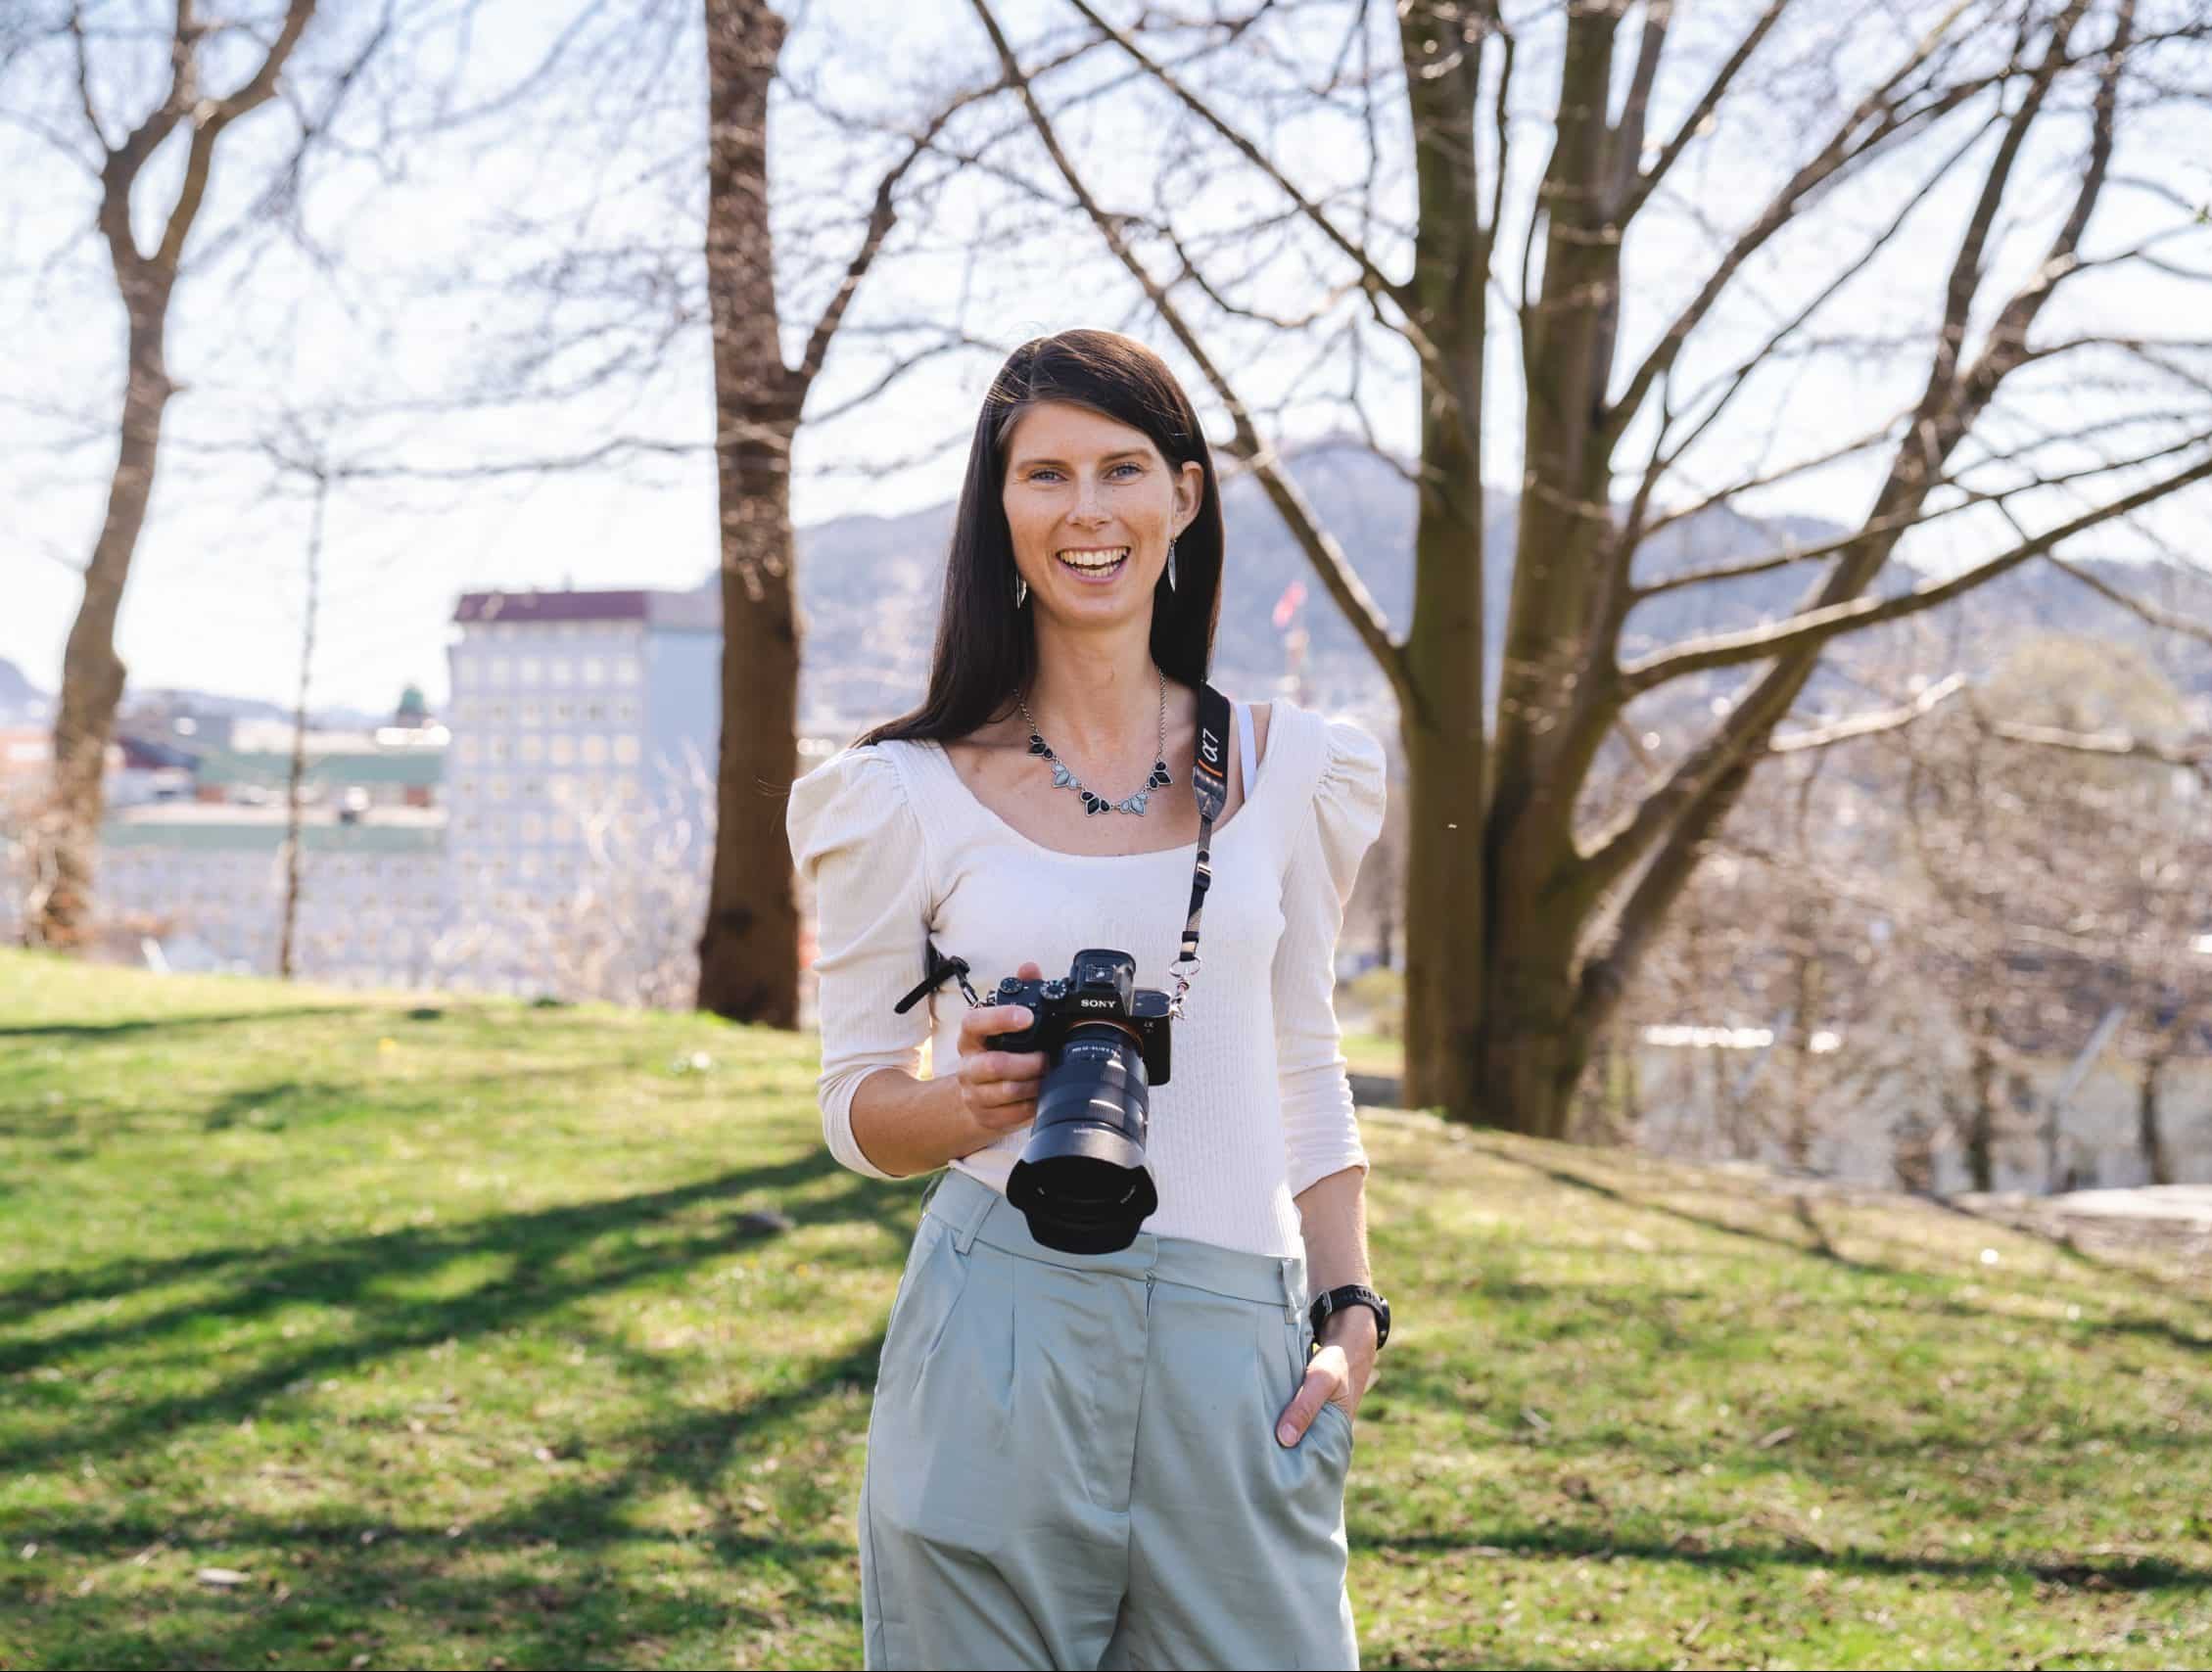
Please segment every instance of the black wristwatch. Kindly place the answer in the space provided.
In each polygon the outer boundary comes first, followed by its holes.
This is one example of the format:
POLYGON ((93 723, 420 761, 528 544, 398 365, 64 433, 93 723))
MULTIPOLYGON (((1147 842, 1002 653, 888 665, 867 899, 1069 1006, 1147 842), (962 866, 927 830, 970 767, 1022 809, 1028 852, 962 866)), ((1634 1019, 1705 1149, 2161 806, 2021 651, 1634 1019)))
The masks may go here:
POLYGON ((1363 1305, 1374 1311, 1378 1321, 1378 1352, 1388 1339, 1390 1331, 1390 1309, 1387 1300, 1370 1287, 1355 1284, 1337 1287, 1317 1297, 1309 1308, 1309 1318, 1314 1333, 1316 1350, 1322 1325, 1332 1314, 1348 1306, 1363 1305))

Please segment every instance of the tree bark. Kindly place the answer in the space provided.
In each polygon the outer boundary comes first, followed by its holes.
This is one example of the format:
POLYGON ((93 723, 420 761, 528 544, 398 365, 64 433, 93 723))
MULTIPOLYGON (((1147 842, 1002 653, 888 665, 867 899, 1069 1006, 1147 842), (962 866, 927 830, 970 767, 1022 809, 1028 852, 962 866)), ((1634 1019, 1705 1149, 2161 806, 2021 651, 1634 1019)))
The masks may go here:
POLYGON ((49 885, 38 905, 32 930, 34 942, 63 950, 81 946, 90 934, 96 851, 104 808, 104 766, 125 679, 125 668, 114 649, 117 620, 151 495, 163 416, 173 390, 165 369, 164 339, 168 284, 146 285, 131 301, 127 376, 119 427, 120 442, 103 524, 84 577, 84 595, 68 639, 54 735, 53 795, 43 826, 49 885))
POLYGON ((724 651, 715 852, 699 954, 698 1007, 733 1019, 794 1029, 798 1022, 798 911, 782 813, 795 764, 800 630, 792 582, 789 463, 801 391, 779 357, 767 186, 768 98, 786 25, 763 0, 705 0, 710 110, 706 249, 712 323, 724 651))
POLYGON ((1409 1106, 1467 1109, 1475 1097, 1486 979, 1483 949, 1487 915, 1482 850, 1489 748, 1484 720, 1484 503, 1481 464, 1488 271, 1495 227, 1471 210, 1481 201, 1475 139, 1481 53, 1462 58, 1458 75, 1426 72, 1454 47, 1449 13, 1426 5, 1402 8, 1400 32, 1415 131, 1428 137, 1415 156, 1421 212, 1405 303, 1437 357, 1424 375, 1420 488, 1414 535, 1415 596, 1402 655, 1401 732, 1409 789, 1404 900, 1404 1099, 1409 1106))

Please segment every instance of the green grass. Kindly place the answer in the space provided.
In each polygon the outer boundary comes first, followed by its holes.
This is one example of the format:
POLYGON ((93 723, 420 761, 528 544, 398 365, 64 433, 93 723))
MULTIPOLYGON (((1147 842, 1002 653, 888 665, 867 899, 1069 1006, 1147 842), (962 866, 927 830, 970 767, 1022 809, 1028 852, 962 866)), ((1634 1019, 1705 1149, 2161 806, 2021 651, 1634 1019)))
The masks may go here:
MULTIPOLYGON (((688 1018, 134 976, 0 953, 0 1663, 21 1666, 831 1666, 860 1659, 853 1519, 870 1385, 919 1187, 875 1184, 835 1169, 820 1148, 805 1042, 688 1018), (773 1206, 796 1222, 780 1234, 743 1217, 773 1206)), ((1363 1412, 1348 1498, 1353 1591, 1367 1665, 2171 1665, 2212 1658, 2212 1297, 2179 1274, 2095 1261, 1941 1209, 1881 1199, 1795 1197, 1735 1175, 1445 1129, 1417 1116, 1369 1117, 1375 1261, 1402 1321, 1363 1412)))
POLYGON ((1403 1048, 1400 1040, 1372 1032, 1348 1031, 1342 1036, 1341 1048, 1351 1073, 1396 1077, 1403 1073, 1403 1048))

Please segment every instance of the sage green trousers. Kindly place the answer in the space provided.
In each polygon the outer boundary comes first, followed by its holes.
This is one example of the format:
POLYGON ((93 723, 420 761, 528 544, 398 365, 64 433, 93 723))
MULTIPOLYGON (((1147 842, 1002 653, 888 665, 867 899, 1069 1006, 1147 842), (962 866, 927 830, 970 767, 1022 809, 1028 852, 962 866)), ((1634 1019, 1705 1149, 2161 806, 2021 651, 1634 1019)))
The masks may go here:
POLYGON ((1328 1404, 1296 1447, 1280 1446, 1274 1424, 1302 1379, 1308 1335, 1303 1259, 1264 1257, 1142 1231, 1128 1250, 1098 1256, 1062 1254, 1033 1240, 1019 1212, 989 1186, 950 1170, 929 1193, 893 1306, 874 1393, 858 1514, 866 1664, 871 1668, 1357 1668, 1357 1648, 1346 1583, 1343 1485, 1354 1443, 1351 1420, 1328 1404))

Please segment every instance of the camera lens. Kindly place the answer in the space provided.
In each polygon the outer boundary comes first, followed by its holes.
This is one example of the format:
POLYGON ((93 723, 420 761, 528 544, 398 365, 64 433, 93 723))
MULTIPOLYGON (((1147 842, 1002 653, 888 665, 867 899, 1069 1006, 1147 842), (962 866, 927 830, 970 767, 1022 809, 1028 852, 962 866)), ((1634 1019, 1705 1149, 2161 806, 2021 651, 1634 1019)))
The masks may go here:
POLYGON ((1066 1252, 1103 1253, 1126 1248, 1158 1200, 1143 1152, 1150 1112, 1142 1047, 1124 1027, 1110 1022, 1084 1022, 1069 1029, 1059 1057, 1043 1078, 1032 1136, 1008 1182, 1008 1198, 1024 1213, 1033 1235, 1046 1246, 1066 1252))

